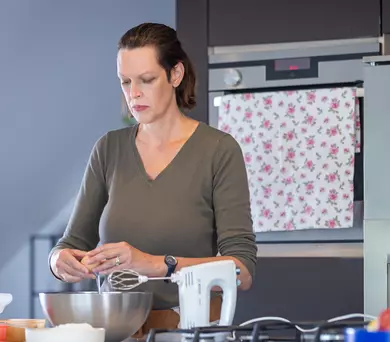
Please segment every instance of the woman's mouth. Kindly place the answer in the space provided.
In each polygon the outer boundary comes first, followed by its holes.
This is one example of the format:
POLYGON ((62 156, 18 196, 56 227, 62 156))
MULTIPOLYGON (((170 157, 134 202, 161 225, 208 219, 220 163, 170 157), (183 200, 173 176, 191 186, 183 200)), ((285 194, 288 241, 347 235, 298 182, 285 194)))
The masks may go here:
POLYGON ((132 106, 132 109, 137 112, 141 112, 149 108, 149 106, 143 105, 136 105, 132 106))

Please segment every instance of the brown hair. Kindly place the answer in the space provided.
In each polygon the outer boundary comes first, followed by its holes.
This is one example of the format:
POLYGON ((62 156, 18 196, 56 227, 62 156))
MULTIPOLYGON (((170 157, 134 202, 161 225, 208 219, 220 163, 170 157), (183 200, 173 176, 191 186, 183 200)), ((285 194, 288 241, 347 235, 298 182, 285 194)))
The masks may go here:
POLYGON ((170 27, 163 24, 155 23, 143 23, 127 31, 120 39, 118 43, 118 50, 123 49, 130 49, 148 46, 152 46, 156 48, 158 57, 158 62, 165 71, 167 75, 168 81, 170 81, 171 75, 171 71, 180 61, 184 66, 185 72, 181 83, 176 89, 176 99, 178 107, 182 110, 191 110, 196 104, 195 88, 196 84, 196 75, 192 63, 184 50, 178 38, 175 30, 170 27))

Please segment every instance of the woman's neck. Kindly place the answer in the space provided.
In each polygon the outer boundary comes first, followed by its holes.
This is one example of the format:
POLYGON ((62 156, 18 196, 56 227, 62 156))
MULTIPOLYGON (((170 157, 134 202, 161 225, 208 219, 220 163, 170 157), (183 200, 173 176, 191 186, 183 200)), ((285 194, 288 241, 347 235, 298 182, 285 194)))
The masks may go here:
POLYGON ((185 140, 192 134, 194 129, 197 124, 194 120, 185 116, 179 111, 171 115, 166 115, 162 119, 157 121, 150 124, 140 124, 138 134, 138 139, 143 142, 155 146, 163 146, 170 143, 179 141, 185 139, 185 140))

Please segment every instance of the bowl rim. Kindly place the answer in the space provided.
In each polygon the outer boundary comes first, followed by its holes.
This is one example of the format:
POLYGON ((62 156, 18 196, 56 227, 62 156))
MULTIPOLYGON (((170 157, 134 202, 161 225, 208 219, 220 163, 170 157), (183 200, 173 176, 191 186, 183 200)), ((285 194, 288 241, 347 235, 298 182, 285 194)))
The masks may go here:
POLYGON ((81 295, 86 294, 103 296, 106 295, 128 295, 132 294, 145 295, 149 296, 154 294, 150 291, 136 291, 138 292, 130 291, 107 291, 100 293, 97 291, 67 291, 63 292, 57 291, 50 291, 48 292, 41 292, 40 291, 39 296, 44 295, 81 295))

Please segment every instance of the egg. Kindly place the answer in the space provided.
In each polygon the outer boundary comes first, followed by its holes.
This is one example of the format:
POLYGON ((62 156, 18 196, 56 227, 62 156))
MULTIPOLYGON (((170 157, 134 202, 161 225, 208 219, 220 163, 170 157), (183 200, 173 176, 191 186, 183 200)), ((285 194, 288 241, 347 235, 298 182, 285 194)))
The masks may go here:
POLYGON ((89 256, 86 255, 81 261, 82 264, 84 265, 91 271, 95 268, 101 264, 98 262, 91 264, 87 264, 87 263, 89 260, 89 256))

